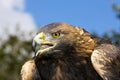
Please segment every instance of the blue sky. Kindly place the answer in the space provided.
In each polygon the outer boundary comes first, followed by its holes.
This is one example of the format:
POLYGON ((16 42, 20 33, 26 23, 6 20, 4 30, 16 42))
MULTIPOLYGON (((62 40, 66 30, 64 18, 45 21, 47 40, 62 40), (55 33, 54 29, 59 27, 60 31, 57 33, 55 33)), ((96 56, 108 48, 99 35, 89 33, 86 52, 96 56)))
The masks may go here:
MULTIPOLYGON (((110 0, 77 0, 27 0, 26 3, 26 12, 30 13, 33 17, 38 26, 43 26, 50 23, 55 22, 66 22, 76 26, 80 26, 84 28, 88 31, 92 33, 94 31, 101 35, 102 34, 106 31, 108 31, 108 32, 112 29, 114 29, 118 31, 120 31, 120 21, 116 18, 116 14, 114 10, 112 8, 110 0)), ((116 3, 120 4, 120 0, 116 0, 116 3)))

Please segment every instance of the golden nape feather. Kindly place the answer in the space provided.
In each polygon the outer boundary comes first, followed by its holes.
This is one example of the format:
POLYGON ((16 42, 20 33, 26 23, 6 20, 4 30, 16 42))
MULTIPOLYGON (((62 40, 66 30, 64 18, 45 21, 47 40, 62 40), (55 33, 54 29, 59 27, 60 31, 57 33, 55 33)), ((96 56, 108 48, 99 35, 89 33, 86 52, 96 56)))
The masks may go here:
POLYGON ((120 80, 120 49, 110 41, 100 38, 94 36, 85 30, 83 28, 74 26, 66 23, 60 22, 55 22, 57 23, 52 23, 45 26, 41 28, 39 32, 36 35, 33 40, 33 49, 35 52, 35 57, 30 61, 26 62, 23 66, 21 71, 22 79, 23 80, 120 80), (28 77, 25 79, 23 78, 28 77), (31 68, 30 66, 31 64, 31 68))

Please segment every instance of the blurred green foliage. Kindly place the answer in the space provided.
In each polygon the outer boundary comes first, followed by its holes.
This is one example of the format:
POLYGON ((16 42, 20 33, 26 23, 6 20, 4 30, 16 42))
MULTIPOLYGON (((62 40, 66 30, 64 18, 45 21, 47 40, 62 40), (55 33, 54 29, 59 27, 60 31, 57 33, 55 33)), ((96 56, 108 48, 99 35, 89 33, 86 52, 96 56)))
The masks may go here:
POLYGON ((0 47, 0 80, 19 80, 20 75, 20 71, 21 67, 24 63, 26 61, 30 59, 32 54, 33 54, 32 51, 31 46, 31 42, 32 40, 27 41, 23 41, 21 40, 16 36, 9 36, 9 39, 7 40, 2 41, 2 43, 0 47))
POLYGON ((110 31, 112 32, 105 32, 102 36, 102 37, 110 40, 114 43, 116 43, 116 45, 120 45, 120 33, 115 31, 115 30, 110 31))

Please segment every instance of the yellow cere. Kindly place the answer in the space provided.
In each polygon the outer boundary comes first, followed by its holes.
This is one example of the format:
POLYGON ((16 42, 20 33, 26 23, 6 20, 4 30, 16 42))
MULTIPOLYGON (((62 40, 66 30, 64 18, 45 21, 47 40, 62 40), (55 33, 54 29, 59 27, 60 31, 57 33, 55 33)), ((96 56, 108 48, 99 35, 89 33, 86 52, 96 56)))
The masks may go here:
POLYGON ((59 38, 60 37, 60 33, 58 32, 53 33, 51 34, 53 38, 59 38))
POLYGON ((42 32, 38 34, 40 39, 44 39, 45 37, 44 33, 42 32))

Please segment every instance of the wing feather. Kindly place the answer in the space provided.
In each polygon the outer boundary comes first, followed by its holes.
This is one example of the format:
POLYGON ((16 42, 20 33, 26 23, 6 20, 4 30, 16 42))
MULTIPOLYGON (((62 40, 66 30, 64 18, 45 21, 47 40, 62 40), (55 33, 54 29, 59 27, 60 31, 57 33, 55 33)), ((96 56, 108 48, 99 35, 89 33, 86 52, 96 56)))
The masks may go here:
POLYGON ((104 44, 101 44, 95 48, 91 56, 91 60, 93 65, 95 69, 103 79, 108 80, 120 80, 120 48, 114 45, 115 44, 110 44, 106 43, 108 44, 102 43, 104 44))
POLYGON ((35 64, 34 60, 30 60, 26 62, 25 63, 22 67, 21 72, 21 79, 19 80, 41 80, 40 76, 35 64))

